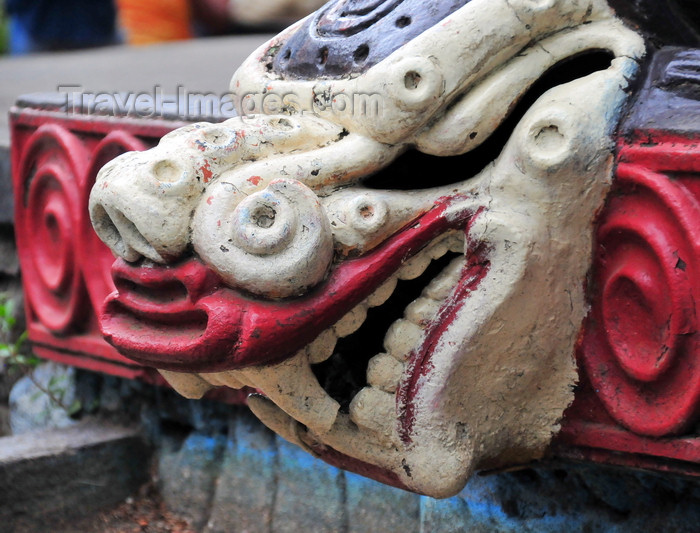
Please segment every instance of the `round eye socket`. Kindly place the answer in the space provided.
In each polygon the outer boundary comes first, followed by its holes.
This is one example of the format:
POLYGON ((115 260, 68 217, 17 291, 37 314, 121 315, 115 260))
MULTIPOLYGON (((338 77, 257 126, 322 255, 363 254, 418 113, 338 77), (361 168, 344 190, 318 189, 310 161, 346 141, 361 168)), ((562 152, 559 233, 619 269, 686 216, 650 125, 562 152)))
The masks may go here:
POLYGON ((442 92, 444 79, 441 71, 430 59, 423 57, 404 57, 391 66, 388 75, 391 82, 387 87, 389 96, 393 98, 398 106, 405 110, 415 111, 433 103, 442 92))
POLYGON ((565 163, 575 152, 572 146, 572 140, 569 133, 565 116, 565 111, 553 108, 548 110, 548 114, 535 121, 531 126, 525 141, 525 153, 529 154, 531 162, 540 168, 550 168, 565 163))
POLYGON ((388 206, 384 200, 372 198, 367 195, 362 195, 353 200, 349 208, 350 212, 349 217, 352 224, 357 230, 363 233, 370 233, 377 230, 386 222, 388 211, 388 206))
POLYGON ((404 77, 404 83, 405 87, 409 90, 413 90, 418 89, 422 80, 421 74, 413 70, 406 73, 404 77))
POLYGON ((252 215, 252 219, 259 228, 264 229, 268 229, 274 224, 275 220, 276 213, 272 207, 265 205, 260 205, 255 211, 252 215))
POLYGON ((165 159, 157 162, 153 165, 153 169, 152 171, 153 175, 158 181, 166 183, 174 183, 180 180, 182 177, 183 172, 175 162, 165 159))
POLYGON ((294 236, 297 221, 296 210, 281 198, 268 189, 257 194, 249 196, 239 204, 234 213, 235 224, 232 237, 235 244, 246 252, 257 255, 269 255, 277 253, 286 247, 294 236))

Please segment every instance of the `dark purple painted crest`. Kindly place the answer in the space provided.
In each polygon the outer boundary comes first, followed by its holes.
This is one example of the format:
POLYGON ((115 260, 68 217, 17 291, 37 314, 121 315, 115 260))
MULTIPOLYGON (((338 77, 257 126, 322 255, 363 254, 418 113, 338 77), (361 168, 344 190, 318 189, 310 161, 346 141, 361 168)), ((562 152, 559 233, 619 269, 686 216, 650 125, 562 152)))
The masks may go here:
POLYGON ((626 135, 631 135, 635 131, 654 131, 678 134, 696 139, 700 134, 700 49, 675 48, 669 47, 661 50, 655 54, 650 66, 650 73, 636 98, 627 118, 620 129, 626 135))
POLYGON ((277 52, 273 62, 273 71, 286 77, 307 79, 326 78, 337 78, 364 71, 384 59, 393 52, 461 7, 471 0, 337 0, 329 3, 309 18, 298 30, 277 52))
POLYGON ((700 42, 700 0, 608 0, 610 4, 619 16, 626 20, 630 25, 640 30, 648 39, 648 44, 653 47, 659 48, 665 45, 676 45, 693 46, 700 42))

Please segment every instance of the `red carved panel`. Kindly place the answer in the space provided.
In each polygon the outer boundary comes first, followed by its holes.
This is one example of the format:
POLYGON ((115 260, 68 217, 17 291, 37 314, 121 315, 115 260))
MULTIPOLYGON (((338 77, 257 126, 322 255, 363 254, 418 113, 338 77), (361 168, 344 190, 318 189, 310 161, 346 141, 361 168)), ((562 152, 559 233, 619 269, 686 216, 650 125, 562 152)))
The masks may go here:
MULTIPOLYGON (((183 122, 90 116, 27 108, 13 108, 11 116, 13 179, 15 195, 15 222, 18 251, 22 266, 29 337, 38 356, 87 369, 163 385, 167 385, 157 372, 124 357, 104 341, 98 325, 97 312, 114 288, 110 270, 114 257, 93 231, 88 214, 88 199, 98 171, 108 161, 127 151, 145 149, 155 145, 161 137, 173 129, 183 126, 183 122)), ((212 392, 217 399, 238 403, 244 400, 244 393, 224 389, 212 392)))
MULTIPOLYGON (((615 188, 600 219, 591 280, 592 308, 578 350, 581 378, 574 403, 568 411, 551 453, 563 457, 700 475, 700 439, 692 432, 700 417, 700 348, 698 332, 698 307, 700 286, 700 145, 692 138, 662 134, 646 136, 641 140, 621 142, 615 188)), ((14 110, 12 117, 12 148, 17 240, 24 275, 29 333, 37 355, 82 368, 164 384, 158 373, 125 358, 102 339, 95 314, 114 287, 109 271, 114 258, 93 232, 87 213, 88 194, 100 166, 127 150, 140 150, 154 145, 161 136, 182 123, 122 118, 99 118, 31 109, 14 110)), ((242 393, 231 392, 224 401, 242 401, 242 393)))
POLYGON ((22 154, 17 172, 22 178, 21 188, 17 189, 19 202, 23 209, 18 210, 16 217, 17 232, 32 240, 32 246, 21 248, 22 263, 25 277, 33 282, 26 284, 25 290, 37 320, 55 334, 66 334, 84 321, 86 308, 84 283, 77 255, 76 236, 81 225, 80 198, 88 157, 85 146, 71 133, 64 128, 55 124, 45 124, 36 130, 28 139, 22 154))
POLYGON ((620 146, 615 186, 599 222, 591 283, 592 307, 578 352, 582 381, 574 405, 569 409, 559 442, 576 446, 577 450, 562 452, 607 462, 700 474, 700 440, 693 429, 700 419, 700 336, 698 320, 700 296, 700 146, 696 139, 658 133, 620 146), (626 456, 601 451, 625 452, 626 456), (651 458, 666 458, 661 464, 651 458))

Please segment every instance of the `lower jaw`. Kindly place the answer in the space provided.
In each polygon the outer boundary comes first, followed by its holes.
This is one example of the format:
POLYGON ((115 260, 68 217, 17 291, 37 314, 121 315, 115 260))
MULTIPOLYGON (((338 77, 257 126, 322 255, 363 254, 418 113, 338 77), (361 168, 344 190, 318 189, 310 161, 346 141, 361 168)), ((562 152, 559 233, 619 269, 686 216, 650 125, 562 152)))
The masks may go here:
POLYGON ((332 466, 358 474, 390 486, 408 491, 413 491, 413 488, 404 483, 400 476, 388 469, 350 456, 337 451, 333 448, 322 444, 309 444, 309 448, 321 459, 332 466))
MULTIPOLYGON (((313 387, 328 399, 328 394, 324 394, 317 382, 305 385, 296 391, 285 390, 281 395, 273 384, 294 381, 294 374, 287 380, 287 371, 274 366, 252 371, 244 369, 228 373, 227 377, 202 375, 214 385, 233 379, 240 385, 249 385, 257 388, 269 398, 263 401, 257 398, 251 400, 251 408, 264 423, 287 439, 300 445, 331 464, 406 490, 413 490, 404 476, 395 473, 404 469, 410 479, 410 474, 402 460, 411 444, 401 433, 402 413, 397 407, 397 403, 411 411, 413 407, 410 391, 415 389, 417 379, 429 366, 431 340, 441 335, 459 308, 459 303, 478 283, 485 269, 483 261, 478 254, 467 260, 463 256, 454 260, 451 269, 447 268, 425 288, 421 297, 410 305, 405 314, 411 316, 413 323, 404 318, 398 321, 413 328, 419 327, 415 322, 419 300, 439 294, 441 301, 436 303, 434 316, 427 320, 423 330, 423 341, 417 341, 412 348, 402 352, 395 347, 404 339, 400 331, 385 345, 388 353, 379 354, 372 359, 393 360, 402 367, 392 386, 389 380, 369 376, 369 386, 364 387, 351 401, 349 414, 335 412, 330 423, 319 424, 313 417, 313 412, 302 412, 288 401, 289 396, 302 397, 313 387), (256 372, 265 373, 268 386, 260 386, 256 372), (451 290, 446 294, 443 285, 450 284, 451 290), (397 390, 402 395, 397 402, 397 390)), ((295 355, 305 365, 323 358, 319 345, 295 355)), ((349 317, 347 323, 339 323, 339 329, 347 329, 352 322, 349 317)), ((328 356, 332 353, 335 339, 329 345, 326 338, 328 356)))
POLYGON ((329 464, 404 490, 439 498, 449 497, 461 490, 474 465, 474 456, 459 443, 457 449, 444 450, 448 443, 444 433, 432 434, 429 442, 421 442, 407 446, 400 445, 388 446, 375 442, 372 437, 355 426, 346 415, 340 415, 330 432, 318 435, 287 415, 266 398, 253 394, 249 399, 249 405, 254 414, 267 426, 282 437, 329 464))

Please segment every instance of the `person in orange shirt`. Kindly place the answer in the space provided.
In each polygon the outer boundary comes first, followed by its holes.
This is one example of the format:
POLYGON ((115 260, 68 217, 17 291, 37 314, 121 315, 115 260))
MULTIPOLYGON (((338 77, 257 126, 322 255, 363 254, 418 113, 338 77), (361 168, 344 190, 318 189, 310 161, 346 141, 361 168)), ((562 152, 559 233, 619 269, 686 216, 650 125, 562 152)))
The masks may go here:
POLYGON ((192 38, 190 0, 116 0, 119 22, 127 43, 135 45, 142 45, 165 41, 182 40, 192 38))

